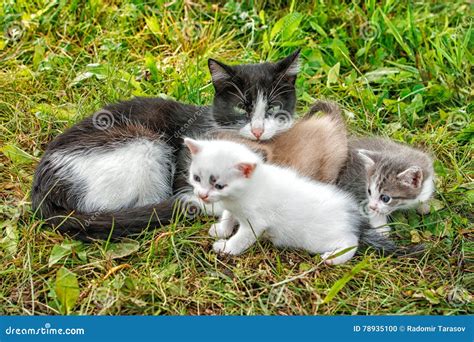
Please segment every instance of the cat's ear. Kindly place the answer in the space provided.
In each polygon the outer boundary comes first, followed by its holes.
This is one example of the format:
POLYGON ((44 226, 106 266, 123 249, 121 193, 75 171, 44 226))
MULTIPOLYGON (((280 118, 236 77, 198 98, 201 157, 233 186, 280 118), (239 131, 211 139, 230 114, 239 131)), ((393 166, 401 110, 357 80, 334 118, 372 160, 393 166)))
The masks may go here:
POLYGON ((232 67, 229 66, 221 62, 217 61, 213 59, 209 59, 208 62, 208 66, 210 71, 213 84, 215 85, 221 82, 229 79, 233 77, 233 72, 232 67))
POLYGON ((295 80, 298 73, 300 69, 299 57, 301 49, 298 49, 290 55, 276 63, 276 69, 278 73, 283 73, 289 78, 293 80, 295 80))
POLYGON ((423 181, 423 173, 421 168, 417 166, 412 166, 397 175, 397 178, 403 185, 411 187, 416 189, 420 188, 423 181))
POLYGON ((363 149, 358 149, 357 152, 364 164, 364 165, 366 168, 367 169, 371 168, 375 163, 375 161, 378 155, 377 152, 375 152, 363 149))
POLYGON ((256 163, 247 163, 243 162, 236 165, 236 167, 242 174, 245 178, 250 178, 250 177, 254 171, 257 165, 256 163))
POLYGON ((184 144, 187 146, 191 153, 192 154, 194 155, 200 152, 202 148, 201 144, 197 141, 193 139, 189 138, 184 138, 184 144))

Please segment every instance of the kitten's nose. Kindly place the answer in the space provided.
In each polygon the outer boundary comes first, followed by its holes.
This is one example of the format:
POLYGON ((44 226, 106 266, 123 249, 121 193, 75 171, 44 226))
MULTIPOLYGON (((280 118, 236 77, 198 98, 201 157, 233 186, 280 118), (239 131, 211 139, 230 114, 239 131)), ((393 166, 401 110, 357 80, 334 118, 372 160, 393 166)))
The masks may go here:
POLYGON ((208 194, 204 194, 200 193, 199 196, 199 198, 205 201, 208 199, 208 194))
POLYGON ((377 211, 377 206, 373 204, 370 204, 369 207, 370 209, 375 211, 376 209, 377 211))
POLYGON ((261 137, 264 132, 264 129, 262 128, 252 128, 251 131, 254 136, 258 139, 261 137))

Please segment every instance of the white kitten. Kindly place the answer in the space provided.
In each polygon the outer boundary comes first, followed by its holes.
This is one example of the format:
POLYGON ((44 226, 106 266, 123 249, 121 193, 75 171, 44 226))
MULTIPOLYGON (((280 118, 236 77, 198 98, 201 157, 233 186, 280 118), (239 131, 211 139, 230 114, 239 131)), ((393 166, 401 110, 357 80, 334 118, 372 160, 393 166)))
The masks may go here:
POLYGON ((332 185, 320 183, 300 176, 293 170, 263 163, 260 157, 245 146, 233 142, 220 140, 206 141, 186 138, 185 143, 192 153, 192 162, 190 168, 190 182, 194 189, 194 193, 206 203, 220 203, 225 210, 218 224, 212 226, 209 233, 222 239, 215 242, 213 247, 216 252, 237 255, 242 253, 256 242, 257 238, 261 236, 270 240, 277 246, 303 249, 313 253, 320 253, 327 264, 340 264, 352 258, 359 244, 361 218, 355 200, 347 193, 332 185), (235 235, 227 239, 232 234, 235 223, 239 223, 239 229, 235 235))

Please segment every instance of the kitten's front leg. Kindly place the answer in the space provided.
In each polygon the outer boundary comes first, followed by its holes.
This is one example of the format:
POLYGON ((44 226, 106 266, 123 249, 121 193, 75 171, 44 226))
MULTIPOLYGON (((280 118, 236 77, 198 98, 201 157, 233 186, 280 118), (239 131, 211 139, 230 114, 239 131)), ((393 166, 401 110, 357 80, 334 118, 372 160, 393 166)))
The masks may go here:
POLYGON ((224 210, 222 206, 219 202, 213 203, 212 204, 204 203, 201 201, 202 206, 202 210, 209 216, 221 217, 223 214, 224 210))
POLYGON ((227 254, 234 255, 238 255, 242 253, 256 242, 257 238, 263 233, 264 229, 253 226, 250 226, 246 221, 245 223, 239 222, 240 226, 236 234, 227 240, 220 240, 216 241, 213 245, 213 250, 217 253, 227 254))
POLYGON ((382 214, 376 214, 372 216, 371 216, 369 220, 372 227, 376 229, 380 234, 387 234, 390 232, 391 228, 387 224, 387 216, 382 214))
POLYGON ((223 238, 227 238, 228 237, 232 234, 234 226, 236 222, 235 218, 233 216, 228 210, 224 210, 223 214, 218 223, 211 225, 210 229, 209 230, 209 235, 213 237, 223 238))

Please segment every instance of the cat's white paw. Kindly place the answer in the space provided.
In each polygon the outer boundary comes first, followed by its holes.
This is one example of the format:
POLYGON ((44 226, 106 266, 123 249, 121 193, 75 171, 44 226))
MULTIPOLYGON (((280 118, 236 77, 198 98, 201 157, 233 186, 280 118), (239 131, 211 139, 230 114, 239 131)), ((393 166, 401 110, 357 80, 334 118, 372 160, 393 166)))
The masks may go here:
POLYGON ((214 252, 218 253, 219 254, 225 254, 229 253, 226 251, 226 246, 228 242, 227 240, 218 240, 213 244, 213 248, 214 252))
POLYGON ((348 246, 348 247, 337 249, 334 251, 328 252, 321 254, 322 259, 323 259, 325 264, 328 265, 336 265, 344 263, 349 260, 355 255, 356 251, 357 248, 355 246, 352 248, 348 246), (334 255, 341 253, 344 249, 346 251, 342 254, 334 257, 334 255))
POLYGON ((333 265, 333 259, 330 259, 330 257, 335 253, 333 252, 328 252, 321 254, 321 258, 323 259, 325 264, 328 265, 333 265))
POLYGON ((240 251, 239 251, 232 249, 231 245, 228 240, 221 239, 223 240, 221 240, 216 241, 213 245, 213 249, 217 254, 221 254, 236 255, 240 254, 240 251))

